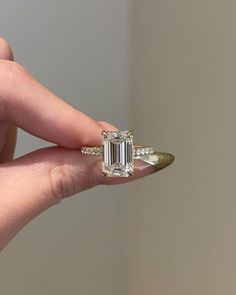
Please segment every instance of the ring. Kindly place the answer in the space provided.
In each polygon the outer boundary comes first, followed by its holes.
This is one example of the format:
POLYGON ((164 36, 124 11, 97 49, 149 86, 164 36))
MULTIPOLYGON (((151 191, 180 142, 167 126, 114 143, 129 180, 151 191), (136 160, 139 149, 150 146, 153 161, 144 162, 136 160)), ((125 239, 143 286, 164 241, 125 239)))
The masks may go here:
POLYGON ((174 161, 174 156, 168 153, 158 152, 155 151, 154 147, 150 146, 146 146, 136 145, 133 144, 133 130, 123 131, 118 130, 114 131, 102 131, 102 146, 87 147, 81 147, 81 153, 85 155, 92 156, 102 156, 103 160, 102 167, 102 175, 110 177, 128 177, 134 174, 134 159, 142 160, 149 164, 154 166, 155 170, 159 170, 164 168, 170 164, 174 161))

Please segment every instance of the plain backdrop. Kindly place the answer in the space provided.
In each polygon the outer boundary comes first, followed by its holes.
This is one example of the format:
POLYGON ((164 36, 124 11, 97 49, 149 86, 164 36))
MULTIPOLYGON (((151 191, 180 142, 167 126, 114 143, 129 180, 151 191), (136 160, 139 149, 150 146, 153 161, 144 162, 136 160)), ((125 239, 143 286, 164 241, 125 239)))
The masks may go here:
MULTIPOLYGON (((236 59, 236 2, 231 0, 145 0, 80 0, 0 1, 0 34, 7 38, 13 46, 16 59, 32 72, 40 81, 69 103, 97 119, 110 121, 122 129, 134 128, 137 143, 154 144, 159 150, 173 152, 176 156, 176 161, 170 168, 135 183, 114 187, 99 187, 76 196, 47 211, 24 229, 2 253, 0 259, 0 289, 2 294, 33 294, 134 295, 231 295, 236 294, 236 163, 235 159, 236 59)), ((50 144, 19 132, 17 156, 42 146, 50 144)))

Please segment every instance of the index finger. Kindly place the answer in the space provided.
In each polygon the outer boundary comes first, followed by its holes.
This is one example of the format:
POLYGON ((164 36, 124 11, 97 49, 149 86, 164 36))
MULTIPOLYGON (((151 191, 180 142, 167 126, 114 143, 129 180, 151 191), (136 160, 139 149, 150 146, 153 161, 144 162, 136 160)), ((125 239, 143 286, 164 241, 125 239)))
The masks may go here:
POLYGON ((98 144, 101 139, 102 126, 95 120, 83 113, 73 108, 47 89, 33 78, 30 73, 18 64, 12 61, 0 60, 0 120, 5 120, 10 121, 26 131, 36 136, 46 140, 68 148, 77 148, 83 145, 89 145, 98 144))

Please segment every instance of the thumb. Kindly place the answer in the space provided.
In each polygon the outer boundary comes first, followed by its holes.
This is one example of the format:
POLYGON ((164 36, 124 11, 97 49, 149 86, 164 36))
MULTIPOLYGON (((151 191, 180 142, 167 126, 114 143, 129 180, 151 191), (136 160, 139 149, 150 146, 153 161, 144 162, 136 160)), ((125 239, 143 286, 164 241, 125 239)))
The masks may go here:
POLYGON ((4 247, 25 224, 45 210, 54 205, 59 203, 62 199, 97 185, 104 184, 117 184, 131 181, 152 173, 156 170, 156 167, 139 160, 135 160, 135 175, 127 178, 112 178, 104 177, 101 172, 102 169, 100 157, 90 157, 81 154, 80 150, 74 149, 69 149, 57 146, 53 146, 35 151, 19 158, 9 163, 2 164, 0 170, 0 191, 1 195, 0 202, 0 249, 4 247))

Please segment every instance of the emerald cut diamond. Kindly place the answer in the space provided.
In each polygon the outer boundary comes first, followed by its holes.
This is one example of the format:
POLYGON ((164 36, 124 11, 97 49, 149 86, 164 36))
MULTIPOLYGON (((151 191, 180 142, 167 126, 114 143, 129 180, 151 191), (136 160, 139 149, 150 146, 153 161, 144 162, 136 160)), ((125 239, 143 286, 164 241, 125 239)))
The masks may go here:
POLYGON ((133 136, 132 131, 103 131, 102 134, 103 138, 102 142, 103 160, 103 175, 111 177, 127 177, 132 175, 134 170, 133 157, 133 136))

